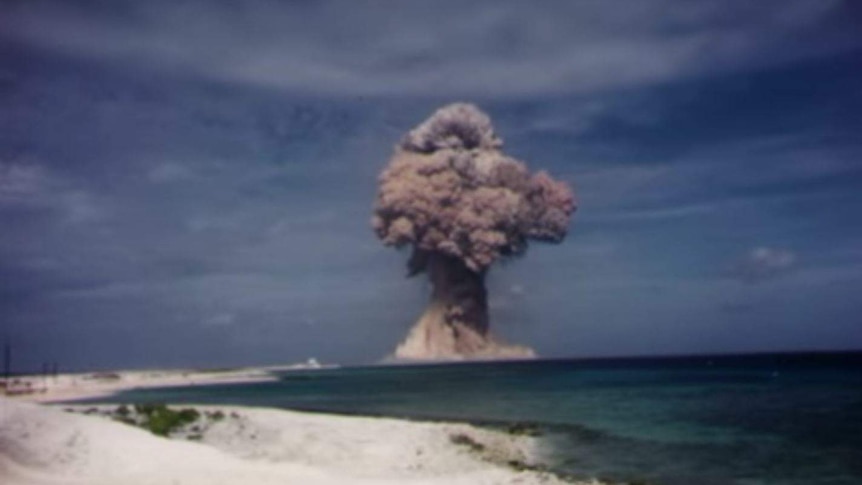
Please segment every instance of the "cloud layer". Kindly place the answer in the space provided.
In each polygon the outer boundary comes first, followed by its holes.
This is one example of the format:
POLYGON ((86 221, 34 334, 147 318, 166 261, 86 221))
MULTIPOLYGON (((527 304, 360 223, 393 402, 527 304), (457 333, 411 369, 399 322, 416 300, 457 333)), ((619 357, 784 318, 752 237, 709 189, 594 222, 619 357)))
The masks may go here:
POLYGON ((797 255, 792 251, 785 249, 765 247, 757 247, 748 252, 745 256, 735 263, 732 270, 732 274, 743 281, 751 283, 756 283, 779 276, 788 271, 797 263, 797 255))
POLYGON ((236 6, 201 1, 181 2, 18 2, 6 7, 0 26, 9 38, 75 56, 120 64, 137 69, 153 69, 223 81, 327 95, 423 95, 430 93, 464 96, 512 95, 525 96, 602 91, 790 62, 858 47, 858 38, 848 33, 853 23, 842 14, 840 0, 736 2, 709 0, 681 3, 662 0, 635 0, 619 2, 549 2, 537 9, 531 2, 444 2, 401 1, 396 9, 389 2, 290 2, 258 1, 236 6))

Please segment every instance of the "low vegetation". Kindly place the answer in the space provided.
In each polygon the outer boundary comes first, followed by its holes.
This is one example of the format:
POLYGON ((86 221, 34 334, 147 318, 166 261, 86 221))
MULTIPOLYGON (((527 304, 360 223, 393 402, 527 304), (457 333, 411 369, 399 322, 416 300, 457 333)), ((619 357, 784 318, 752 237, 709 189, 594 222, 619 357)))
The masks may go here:
MULTIPOLYGON (((142 404, 134 406, 138 419, 129 424, 133 423, 159 436, 168 436, 173 432, 177 431, 197 421, 201 416, 199 412, 192 408, 186 408, 178 410, 173 410, 162 404, 142 404)), ((121 422, 129 422, 128 417, 128 408, 126 408, 126 419, 123 419, 122 414, 124 406, 120 406, 115 412, 121 422)))
POLYGON ((485 450, 485 445, 475 440, 471 437, 467 435, 462 433, 450 435, 450 441, 454 444, 468 447, 471 451, 476 452, 481 452, 485 450))
POLYGON ((542 432, 538 424, 523 422, 516 422, 508 425, 506 428, 506 432, 511 435, 520 436, 527 436, 534 437, 541 436, 542 432))
POLYGON ((228 415, 221 410, 209 410, 201 412, 193 408, 185 408, 179 409, 171 408, 161 403, 150 404, 120 405, 115 408, 96 407, 80 408, 66 408, 67 412, 104 416, 120 422, 147 430, 158 436, 183 438, 196 441, 201 440, 206 429, 212 425, 228 418, 238 419, 239 415, 233 411, 228 415))

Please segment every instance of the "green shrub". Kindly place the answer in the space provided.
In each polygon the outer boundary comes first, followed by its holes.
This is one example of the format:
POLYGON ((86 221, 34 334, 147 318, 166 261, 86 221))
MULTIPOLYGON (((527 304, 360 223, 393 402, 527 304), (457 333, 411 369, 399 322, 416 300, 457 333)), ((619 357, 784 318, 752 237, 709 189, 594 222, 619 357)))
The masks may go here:
POLYGON ((181 409, 178 413, 180 421, 182 421, 184 424, 187 423, 193 422, 200 418, 200 413, 196 410, 192 408, 181 409))
POLYGON ((134 407, 136 413, 140 415, 147 416, 153 414, 156 410, 161 408, 165 408, 165 404, 135 404, 134 407))
MULTIPOLYGON (((166 436, 188 424, 195 422, 200 418, 200 413, 196 410, 191 408, 187 408, 176 411, 168 408, 165 404, 137 404, 134 406, 136 413, 140 416, 141 420, 140 425, 154 434, 161 436, 166 436)), ((118 411, 121 419, 126 417, 122 414, 118 411)), ((120 421, 127 422, 125 418, 120 421)))

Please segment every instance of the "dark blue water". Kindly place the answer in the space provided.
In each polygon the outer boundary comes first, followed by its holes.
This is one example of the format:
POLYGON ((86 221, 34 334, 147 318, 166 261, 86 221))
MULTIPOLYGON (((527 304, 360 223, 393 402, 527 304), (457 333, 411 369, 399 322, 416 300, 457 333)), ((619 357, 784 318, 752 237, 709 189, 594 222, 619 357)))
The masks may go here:
POLYGON ((539 361, 510 363, 479 363, 424 366, 349 368, 282 373, 278 382, 133 391, 111 398, 111 402, 163 402, 254 405, 357 414, 494 423, 530 422, 540 425, 544 461, 554 469, 579 476, 670 485, 685 484, 790 484, 862 485, 862 353, 845 353, 604 360, 539 361))

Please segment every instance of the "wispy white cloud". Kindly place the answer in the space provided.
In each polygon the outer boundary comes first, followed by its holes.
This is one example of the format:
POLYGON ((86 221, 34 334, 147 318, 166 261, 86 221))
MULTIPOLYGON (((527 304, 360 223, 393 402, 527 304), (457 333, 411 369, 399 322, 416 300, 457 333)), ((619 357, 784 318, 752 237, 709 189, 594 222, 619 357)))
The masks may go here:
POLYGON ((846 48, 855 41, 818 27, 841 5, 838 1, 724 2, 707 0, 682 4, 661 0, 622 2, 560 2, 537 8, 529 2, 402 2, 396 8, 385 2, 248 3, 228 9, 206 2, 113 4, 102 11, 83 11, 66 2, 49 5, 24 1, 6 11, 0 24, 8 36, 70 54, 114 62, 126 62, 222 80, 317 93, 362 94, 518 95, 567 92, 590 92, 786 61, 846 48))
POLYGON ((8 163, 0 162, 0 204, 15 205, 38 205, 43 202, 42 198, 48 189, 49 181, 45 171, 39 166, 34 164, 14 163, 8 163))
POLYGON ((70 181, 50 171, 43 166, 34 162, 0 162, 0 206, 50 211, 60 215, 64 223, 72 224, 85 224, 101 220, 109 214, 108 209, 102 205, 92 193, 70 181))
POLYGON ((758 283, 781 275, 789 271, 797 262, 797 256, 794 252, 787 249, 762 246, 751 250, 732 265, 730 275, 748 283, 758 283))
POLYGON ((724 184, 730 187, 754 187, 769 184, 791 183, 821 177, 848 175, 860 170, 856 152, 842 145, 834 146, 817 133, 793 133, 786 135, 770 135, 748 138, 716 145, 707 145, 695 148, 674 160, 674 175, 680 177, 697 176, 714 184, 724 184))
POLYGON ((808 191, 800 190, 799 185, 811 184, 819 180, 840 177, 855 177, 862 173, 855 150, 842 144, 832 145, 811 132, 788 136, 756 136, 734 141, 701 145, 665 161, 628 165, 592 163, 586 170, 573 176, 582 205, 582 217, 596 221, 656 220, 707 215, 720 211, 741 210, 769 202, 780 202, 790 195, 797 201, 817 198, 816 184, 808 191))

